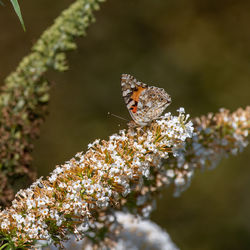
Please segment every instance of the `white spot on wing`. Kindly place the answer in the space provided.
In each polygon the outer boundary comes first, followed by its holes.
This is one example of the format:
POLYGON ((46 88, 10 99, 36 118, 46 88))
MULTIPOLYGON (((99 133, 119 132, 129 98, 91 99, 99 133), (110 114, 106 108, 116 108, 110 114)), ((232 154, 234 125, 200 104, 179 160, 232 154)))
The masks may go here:
POLYGON ((123 91, 122 95, 124 96, 128 96, 126 95, 132 91, 129 89, 125 90, 127 91, 123 91))
POLYGON ((151 107, 152 106, 152 102, 150 101, 148 101, 146 105, 146 106, 151 107))
POLYGON ((142 108, 143 106, 143 105, 140 101, 138 104, 138 108, 142 108))

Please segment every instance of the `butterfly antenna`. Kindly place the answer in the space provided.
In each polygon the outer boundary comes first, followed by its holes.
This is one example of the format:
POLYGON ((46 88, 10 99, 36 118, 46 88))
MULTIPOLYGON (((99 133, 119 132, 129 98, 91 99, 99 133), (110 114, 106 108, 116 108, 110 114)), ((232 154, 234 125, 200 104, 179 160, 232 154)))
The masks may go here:
POLYGON ((116 115, 112 113, 108 112, 108 115, 113 116, 115 117, 123 120, 127 121, 129 120, 122 117, 116 115))

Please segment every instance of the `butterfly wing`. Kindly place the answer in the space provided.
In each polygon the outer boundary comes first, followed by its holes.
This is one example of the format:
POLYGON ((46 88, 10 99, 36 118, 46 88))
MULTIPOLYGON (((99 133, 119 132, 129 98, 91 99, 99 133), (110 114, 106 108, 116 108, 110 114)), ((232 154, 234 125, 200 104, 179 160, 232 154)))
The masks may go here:
POLYGON ((143 118, 141 115, 141 111, 140 113, 141 106, 139 103, 139 99, 142 93, 146 91, 148 87, 147 84, 138 81, 132 76, 128 74, 122 74, 121 79, 122 96, 123 96, 126 105, 132 118, 137 124, 142 125, 147 125, 143 122, 143 118))
POLYGON ((164 89, 152 86, 149 87, 147 84, 138 81, 132 76, 128 74, 123 74, 121 78, 122 95, 131 116, 135 123, 141 126, 144 126, 148 124, 153 120, 158 118, 162 114, 165 109, 171 102, 171 98, 164 89))
POLYGON ((141 96, 139 105, 143 106, 144 112, 144 123, 148 123, 158 118, 171 103, 171 98, 166 91, 162 88, 154 87, 155 86, 150 86, 141 96))

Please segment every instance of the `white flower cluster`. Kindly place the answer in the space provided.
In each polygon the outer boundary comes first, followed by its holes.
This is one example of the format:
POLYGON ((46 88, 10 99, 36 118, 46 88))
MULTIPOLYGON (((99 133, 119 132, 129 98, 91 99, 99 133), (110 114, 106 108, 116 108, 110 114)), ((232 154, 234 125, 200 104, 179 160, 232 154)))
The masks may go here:
MULTIPOLYGON (((0 212, 0 234, 11 236, 14 245, 25 244, 27 246, 35 240, 44 240, 51 241, 57 239, 59 244, 61 239, 64 239, 67 232, 71 230, 80 235, 94 227, 98 228, 98 223, 95 217, 99 212, 110 207, 121 207, 125 202, 127 195, 139 185, 143 185, 143 179, 150 177, 150 168, 160 168, 162 159, 166 159, 180 148, 185 139, 191 137, 193 129, 192 124, 184 114, 184 109, 179 109, 179 116, 172 116, 169 112, 155 121, 148 127, 129 129, 128 131, 122 130, 117 134, 110 136, 109 141, 102 141, 96 140, 93 144, 89 144, 89 149, 84 155, 81 151, 72 159, 61 166, 56 167, 47 180, 40 179, 29 188, 18 193, 11 207, 0 212)), ((150 210, 145 203, 144 211, 146 214, 150 210)))
POLYGON ((206 169, 204 168, 212 169, 216 167, 222 158, 232 154, 234 155, 243 150, 248 144, 247 138, 249 134, 250 126, 250 107, 248 107, 244 110, 241 108, 231 114, 227 109, 220 109, 220 112, 215 115, 211 113, 206 116, 201 117, 194 120, 194 124, 195 130, 193 134, 192 140, 186 141, 186 146, 178 150, 178 157, 171 161, 167 162, 170 167, 166 172, 166 175, 168 179, 168 183, 174 182, 176 187, 175 192, 175 196, 179 196, 181 192, 187 189, 191 182, 195 169, 206 169))

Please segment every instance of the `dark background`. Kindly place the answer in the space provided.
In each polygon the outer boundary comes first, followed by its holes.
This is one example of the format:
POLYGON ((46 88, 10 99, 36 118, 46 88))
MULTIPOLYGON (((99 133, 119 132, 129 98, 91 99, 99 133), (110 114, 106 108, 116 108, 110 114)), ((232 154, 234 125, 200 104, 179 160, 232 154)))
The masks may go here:
MULTIPOLYGON (((40 175, 47 175, 55 166, 71 158, 75 153, 86 149, 87 144, 97 138, 106 139, 120 128, 126 128, 126 124, 119 120, 107 116, 108 111, 124 117, 130 118, 121 97, 120 80, 121 73, 129 73, 144 82, 165 88, 172 97, 173 103, 167 110, 173 112, 182 105, 192 117, 216 111, 222 106, 233 111, 239 107, 244 107, 249 104, 250 90, 250 13, 250 1, 242 0, 137 0, 108 0, 96 14, 97 22, 90 26, 87 37, 78 39, 78 50, 68 53, 70 70, 65 73, 49 72, 46 76, 54 83, 51 91, 50 114, 42 127, 41 138, 35 142, 34 165, 40 175)), ((158 201, 157 210, 152 214, 152 219, 169 232, 174 242, 182 249, 250 249, 250 200, 249 196, 250 182, 250 146, 241 155, 225 159, 214 171, 197 172, 190 188, 178 198, 172 198, 172 190, 168 189, 158 201)), ((66 0, 24 0, 20 2, 27 31, 23 31, 15 14, 9 3, 5 0, 5 7, 0 6, 0 82, 15 68, 22 57, 26 55, 43 30, 52 24, 54 18, 73 1, 66 0)))

